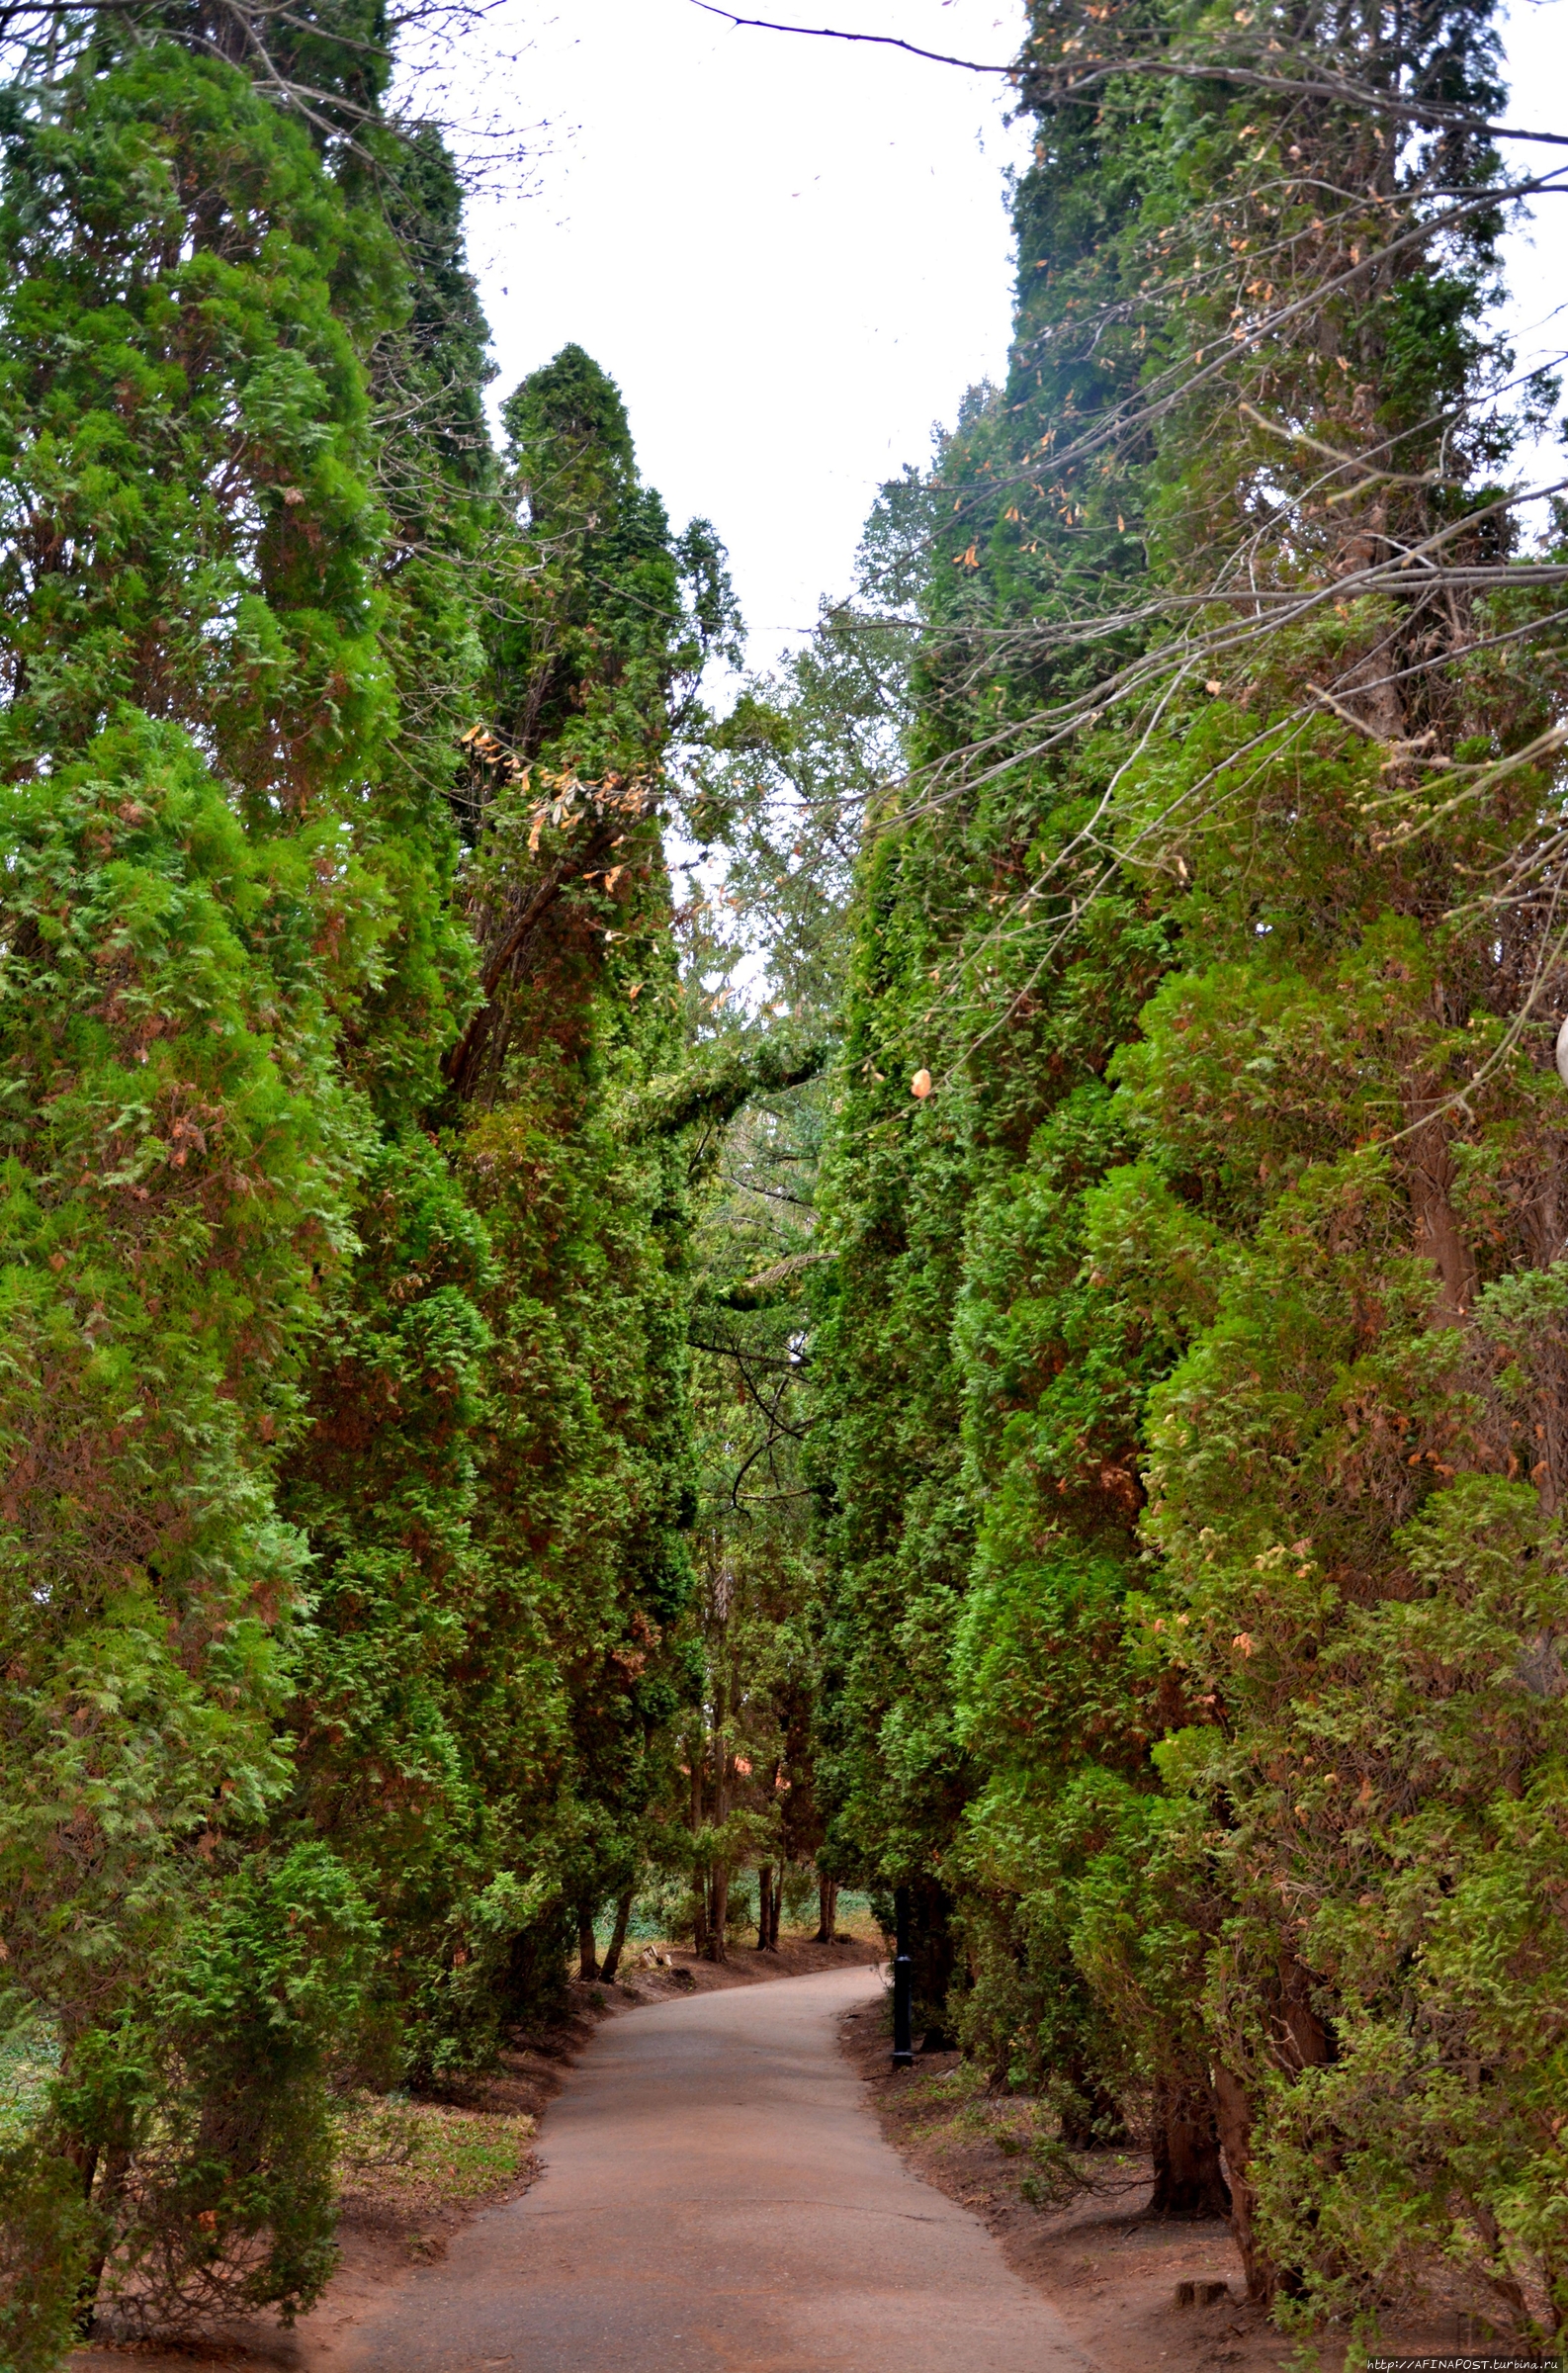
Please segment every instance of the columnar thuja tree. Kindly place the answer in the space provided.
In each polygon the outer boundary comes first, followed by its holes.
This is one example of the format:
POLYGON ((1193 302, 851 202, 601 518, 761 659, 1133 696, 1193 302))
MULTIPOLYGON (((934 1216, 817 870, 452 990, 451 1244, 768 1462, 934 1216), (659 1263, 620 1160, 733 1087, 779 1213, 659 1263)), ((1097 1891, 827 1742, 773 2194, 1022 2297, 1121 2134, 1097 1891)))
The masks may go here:
MULTIPOLYGON (((926 1857, 962 1894, 976 1985, 961 2014, 976 2046, 1084 2105, 1147 2085, 1198 2178, 1219 2125, 1249 2275, 1260 2293, 1321 2306, 1396 2296, 1439 2247, 1522 2323, 1556 2331, 1564 2310, 1550 2117, 1557 1737, 1553 1187, 1561 1095, 1548 1061, 1558 996, 1551 752, 1561 671, 1543 619, 1556 556, 1519 556, 1495 475, 1514 434, 1478 325, 1498 220, 1486 12, 1326 22, 1220 18, 1042 13, 1026 57, 1041 151, 1019 195, 1023 293, 1012 382, 950 456, 951 539, 934 564, 930 759, 910 824, 875 840, 866 861, 864 1016, 846 1108, 840 1329, 863 1305, 877 1333, 849 1346, 845 1475, 895 1343, 968 1406, 968 1462, 951 1505, 979 1532, 975 1558, 949 1551, 941 1588, 973 1587, 958 1632, 953 1737, 983 1784, 951 1851, 933 1831, 926 1857), (927 1176, 948 1127, 973 1216, 942 1252, 963 1286, 957 1338, 895 1321, 927 1176), (913 952, 933 994, 895 1011, 881 989, 913 952), (899 1105, 918 1061, 935 1093, 899 1105)), ((852 1596, 884 1572, 913 1622, 911 1520, 855 1549, 866 1503, 844 1492, 838 1593, 848 1647, 866 1653, 852 1596)), ((854 1732, 903 1775, 912 1738, 942 1738, 942 1685, 917 1730, 900 1681, 854 1732)), ((922 1451, 911 1476, 917 1511, 942 1470, 922 1451)))
POLYGON ((375 1118, 353 1181, 355 1258, 314 1337, 301 1433, 286 1466, 284 1507, 309 1539, 313 1617, 290 1714, 297 1783, 283 1821, 330 1846, 350 1865, 381 1926, 382 1950, 361 2046, 363 2071, 381 2077, 470 2063, 492 2048, 500 2007, 490 1984, 514 1924, 539 1906, 512 1868, 474 1759, 463 1707, 472 1684, 475 1617, 484 1600, 483 1561, 474 1538, 478 1430, 486 1409, 484 1293, 496 1273, 487 1235, 432 1127, 443 1053, 472 1004, 472 942, 453 898, 460 839, 454 815, 483 663, 477 582, 484 573, 495 465, 482 415, 485 328, 464 258, 457 175, 433 129, 403 138, 363 127, 341 178, 390 232, 397 298, 371 326, 366 365, 374 471, 388 525, 377 555, 378 645, 396 705, 397 733, 380 767, 375 803, 395 897, 395 957, 368 987, 340 1041, 340 1057, 366 1089, 375 1118))
MULTIPOLYGON (((154 41, 119 59, 96 55, 8 118, 0 452, 7 525, 0 603, 10 695, 0 733, 8 793, 3 1049, 7 1077, 7 1773, 4 1835, 8 1988, 58 2024, 60 2146, 74 2164, 86 2261, 149 2302, 183 2255, 241 2263, 248 2296, 303 2300, 322 2279, 328 2208, 318 2151, 299 2125, 320 2117, 319 2051, 351 2003, 366 1933, 351 1884, 317 1847, 269 1858, 260 1829, 287 1777, 276 1739, 305 1583, 302 1541, 273 1512, 272 1464, 297 1420, 302 1346, 321 1287, 346 1257, 347 1177, 361 1150, 365 1111, 336 1061, 342 1029, 395 954, 397 895, 379 843, 375 796, 392 710, 376 639, 378 512, 365 478, 365 392, 331 275, 367 252, 309 145, 230 70, 154 41), (260 1960, 287 1945, 305 2028, 291 2070, 257 2068, 222 2151, 211 2124, 255 1980, 220 1943, 240 1923, 260 1960), (152 2120, 165 2142, 156 2164, 141 2150, 152 2120)), ((60 2265, 52 2312, 69 2311, 76 2258, 60 2265)))
MULTIPOLYGON (((1186 1347, 1145 1416, 1143 1539, 1161 1556, 1128 1645, 1170 1710, 1154 1857, 1169 1934, 1207 1988, 1205 2027, 1241 2239, 1255 2287, 1336 2306, 1399 2295, 1437 2246, 1525 2321, 1555 2331, 1564 2311, 1548 2129, 1540 2120, 1533 2007, 1556 1957, 1543 1804, 1553 1786, 1555 1685, 1528 1676, 1556 1590, 1546 1370, 1517 1358, 1524 1310, 1554 1306, 1550 1197, 1560 1114, 1546 1019, 1561 995, 1538 867, 1551 787, 1528 759, 1561 695, 1550 640, 1532 629, 1537 590, 1489 484, 1511 434, 1476 323, 1491 264, 1493 162, 1476 134, 1440 131, 1404 148, 1373 105, 1305 97, 1218 101, 1202 110, 1215 200, 1195 239, 1190 169, 1142 213, 1143 276, 1185 279, 1156 365, 1201 356, 1160 430, 1152 548, 1178 592, 1213 596, 1233 554, 1261 600, 1204 604, 1181 638, 1206 673, 1163 676, 1164 711, 1140 747, 1116 739, 1113 842, 1128 877, 1169 884, 1177 967, 1116 1064, 1118 1116, 1142 1155, 1086 1198, 1082 1283, 1102 1300, 1104 1332, 1186 1347), (1222 380, 1197 379, 1220 341, 1241 352, 1222 380)), ((1495 101, 1484 10, 1414 22, 1371 16, 1353 29, 1350 62, 1365 82, 1479 113, 1495 101)), ((1109 1856, 1085 1883, 1075 1957, 1106 2001, 1163 2010, 1154 1973, 1131 1947, 1109 1856)))
POLYGON ((292 27, 268 51, 276 104, 190 33, 66 55, 8 114, 0 332, 0 630, 10 694, 0 733, 10 800, 0 1032, 6 1138, 7 1456, 5 1997, 62 2052, 45 2128, 7 2170, 7 2353, 41 2363, 98 2295, 128 2324, 176 2322, 227 2299, 306 2305, 330 2270, 326 2061, 373 2075, 471 2063, 555 1977, 563 1917, 632 1880, 657 1731, 675 1704, 661 1641, 686 1590, 682 1097, 641 1095, 680 1042, 655 807, 661 758, 729 607, 718 547, 701 527, 676 542, 637 476, 618 396, 580 354, 558 372, 597 412, 524 389, 519 466, 554 435, 555 512, 521 543, 482 428, 483 328, 463 264, 456 180, 433 132, 396 142, 377 120, 377 26, 292 27), (487 706, 517 738, 507 768, 472 720, 487 706), (518 722, 543 669, 553 688, 530 728, 518 722))
MULTIPOLYGON (((470 738, 469 854, 459 892, 477 943, 481 1001, 445 1058, 453 1161, 492 1243, 497 1266, 486 1292, 488 1405, 478 1447, 485 1578, 469 1648, 468 1732, 488 1799, 509 1808, 519 1866, 549 1882, 549 1935, 576 1926, 584 1975, 594 1975, 593 1914, 634 1886, 680 1674, 670 1634, 692 1585, 684 1535, 693 1513, 686 1371, 687 1105, 673 1080, 684 1046, 659 822, 666 752, 692 720, 692 697, 709 650, 732 631, 721 554, 701 523, 673 538, 657 495, 641 483, 619 391, 579 348, 567 348, 505 404, 509 474, 486 630, 490 730, 470 738)), ((525 1935, 513 1956, 520 1985, 542 1949, 525 1935)))
MULTIPOLYGON (((825 1731, 830 1851, 884 1881, 913 1885, 928 2019, 939 2023, 955 1965, 954 1897, 964 1895, 965 1962, 978 1983, 963 2028, 1001 2071, 1051 2073, 1070 2133, 1088 2135, 1113 2117, 1083 1983, 1071 1968, 1059 1915, 1041 1922, 1031 1956, 1014 1930, 1015 1887, 966 1862, 964 1805, 1019 1733, 974 1706, 968 1676, 1002 1669, 992 1637, 1002 1612, 963 1615, 973 1582, 989 1591, 1019 1548, 1071 1526, 1079 1542, 1061 1573, 1037 1559, 1010 1583, 1024 1636, 1065 1636, 1112 1712, 1095 1736, 1117 1763, 1125 1758, 1117 1611, 1138 1498, 1125 1466, 1134 1397, 1109 1361, 1089 1405, 1059 1412, 1049 1519, 1016 1508, 1002 1558, 988 1540, 1003 1426, 1022 1452, 1021 1410, 1068 1356, 1055 1339, 1072 1313, 1039 1311, 998 1342, 1030 1150, 1049 1173, 1025 1270, 1046 1295, 1073 1281, 1075 1196, 1121 1145, 1099 1078, 1158 975, 1165 945, 1158 896, 1106 896, 1077 945, 1046 957, 1028 927, 1068 906, 1046 895, 1051 862, 1092 812, 1095 788, 1071 741, 1042 763, 1007 764, 1006 728, 1058 685, 1092 681, 1108 664, 1094 648, 1062 665, 1048 650, 1014 672, 1006 637, 1042 612, 1113 611, 1142 561, 1134 535, 1112 515, 1092 565, 1058 505, 1021 536, 1014 471, 1060 413, 1116 400, 1139 368, 1113 344, 1039 361, 1028 334, 1116 287, 1115 232, 1140 200, 1145 165, 1135 137, 1116 148, 1083 110, 1055 131, 1020 194, 1020 363, 1006 402, 984 390, 971 396, 928 493, 927 639, 915 671, 909 787, 870 811, 844 1058, 842 1118, 828 1172, 838 1255, 819 1345, 832 1423, 825 1731), (979 518, 998 519, 997 549, 983 554, 979 518)), ((1068 1687, 1053 1747, 1071 1765, 1083 1748, 1068 1687)))
MULTIPOLYGON (((1126 832, 1181 881, 1179 964, 1118 1067, 1142 1162, 1106 1180, 1087 1215, 1091 1279, 1114 1308, 1150 1311, 1186 1349, 1148 1412, 1145 1538, 1163 1560, 1134 1631, 1135 1654, 1178 1693, 1185 1719, 1162 1751, 1168 1886, 1195 1943, 1239 2231, 1255 2287, 1336 2306, 1399 2297, 1438 2247, 1523 2326, 1560 2329, 1562 2238, 1537 2055, 1555 2047, 1537 2012, 1558 1955, 1550 1902, 1557 1684, 1532 1661, 1559 1605, 1549 1368, 1559 1242, 1550 1216, 1562 1114, 1549 1047, 1562 982, 1536 867, 1552 787, 1527 757, 1560 703, 1559 671, 1489 479, 1508 447, 1474 322, 1490 260, 1489 160, 1472 139, 1437 138, 1397 167, 1389 126, 1324 101, 1247 109, 1247 171, 1300 162, 1350 196, 1332 224, 1307 191, 1256 185, 1224 229, 1229 250, 1263 254, 1235 296, 1257 340, 1223 492, 1206 460, 1171 462, 1163 537, 1178 584, 1209 573, 1192 522, 1248 553, 1258 582, 1300 613, 1225 652, 1185 731, 1129 767, 1126 832), (1272 257, 1303 255, 1335 285, 1310 308, 1311 340, 1268 333, 1272 257), (1411 554, 1440 580, 1412 593, 1394 571, 1411 554), (1441 211, 1449 227, 1436 249, 1417 235, 1441 211)), ((1428 27, 1363 29, 1388 81, 1480 108, 1490 101, 1485 14, 1460 10, 1428 27)), ((1101 1896, 1086 1911, 1083 1957, 1112 1984, 1128 1974, 1101 1896)), ((1188 451, 1214 400, 1196 392, 1179 433, 1188 451)))

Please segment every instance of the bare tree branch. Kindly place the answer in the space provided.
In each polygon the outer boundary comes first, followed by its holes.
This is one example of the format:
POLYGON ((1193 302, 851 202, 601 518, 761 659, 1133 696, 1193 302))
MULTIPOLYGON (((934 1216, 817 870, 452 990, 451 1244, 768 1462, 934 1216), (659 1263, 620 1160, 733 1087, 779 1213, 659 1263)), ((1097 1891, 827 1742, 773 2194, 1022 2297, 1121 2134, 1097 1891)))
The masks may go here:
POLYGON ((1006 76, 1014 70, 1011 66, 990 64, 931 51, 895 37, 841 31, 828 28, 809 28, 741 17, 724 8, 713 5, 713 0, 693 0, 693 4, 741 28, 768 30, 809 38, 827 39, 849 44, 889 46, 921 58, 984 74, 1006 76))

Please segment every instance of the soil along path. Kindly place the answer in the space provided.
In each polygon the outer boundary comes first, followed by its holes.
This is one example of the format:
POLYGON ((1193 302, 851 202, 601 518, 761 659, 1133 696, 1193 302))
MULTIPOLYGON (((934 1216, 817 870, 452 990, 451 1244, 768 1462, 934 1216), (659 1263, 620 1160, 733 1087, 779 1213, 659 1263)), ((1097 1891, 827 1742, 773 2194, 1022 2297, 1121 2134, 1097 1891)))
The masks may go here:
POLYGON ((616 2018, 598 2034, 550 2115, 543 2140, 544 2175, 524 2198, 476 2217, 439 2264, 419 2273, 344 2334, 331 2355, 344 2373, 469 2373, 511 2366, 519 2373, 609 2373, 656 2365, 661 2373, 1087 2373, 1088 2363, 1047 2302, 1009 2270, 980 2221, 910 2174, 862 2107, 860 2087, 837 2050, 836 2019, 881 1982, 863 1967, 662 2003, 616 2018))

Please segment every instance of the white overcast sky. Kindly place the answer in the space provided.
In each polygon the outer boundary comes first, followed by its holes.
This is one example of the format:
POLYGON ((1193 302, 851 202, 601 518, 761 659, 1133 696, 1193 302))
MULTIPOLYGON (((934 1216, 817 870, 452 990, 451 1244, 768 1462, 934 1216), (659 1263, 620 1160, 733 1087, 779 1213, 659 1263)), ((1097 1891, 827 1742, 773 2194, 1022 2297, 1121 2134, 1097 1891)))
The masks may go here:
MULTIPOLYGON (((858 531, 883 478, 928 458, 932 423, 951 419, 966 385, 1005 368, 1011 270, 1003 172, 1024 138, 1005 127, 998 80, 873 48, 731 28, 685 0, 522 0, 509 17, 529 43, 508 68, 520 123, 546 122, 534 196, 471 209, 470 235, 505 392, 570 340, 583 345, 622 386, 645 477, 662 492, 677 526, 695 513, 710 517, 726 543, 757 661, 813 623, 822 591, 846 589, 858 531)), ((888 33, 952 53, 1005 63, 1016 50, 1023 9, 1013 0, 805 0, 743 12, 888 33)))
MULTIPOLYGON (((966 385, 1004 370, 1012 281, 1005 171, 1025 153, 1024 128, 1007 129, 998 80, 879 49, 733 28, 681 0, 510 0, 490 94, 519 126, 541 125, 532 194, 474 205, 469 229, 505 392, 570 340, 585 346, 623 388, 645 476, 662 491, 676 524, 705 513, 727 542, 757 663, 811 625, 821 593, 846 587, 859 528, 882 479, 928 457, 932 423, 950 421, 966 385)), ((1002 63, 1015 51, 1024 15, 1020 0, 797 0, 751 9, 744 12, 890 34, 940 50, 1002 63)), ((1508 42, 1516 74, 1512 121, 1568 129, 1568 0, 1515 0, 1508 42)), ((1532 327, 1568 299, 1568 200, 1558 200, 1531 249, 1517 256, 1521 326, 1532 327)))

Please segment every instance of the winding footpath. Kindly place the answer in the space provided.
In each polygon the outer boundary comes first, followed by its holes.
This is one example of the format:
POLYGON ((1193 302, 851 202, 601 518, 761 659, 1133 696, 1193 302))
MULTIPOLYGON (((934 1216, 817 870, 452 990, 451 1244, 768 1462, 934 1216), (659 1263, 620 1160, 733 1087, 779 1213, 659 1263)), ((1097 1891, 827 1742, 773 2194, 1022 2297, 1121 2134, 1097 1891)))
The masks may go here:
POLYGON ((545 2123, 542 2176, 524 2198, 474 2219, 439 2264, 422 2271, 353 2329, 335 2361, 355 2373, 1089 2373, 1051 2307, 1009 2270, 982 2223, 911 2174, 883 2139, 835 2043, 837 2017, 879 1985, 875 1972, 859 1967, 640 2007, 602 2027, 545 2123))

